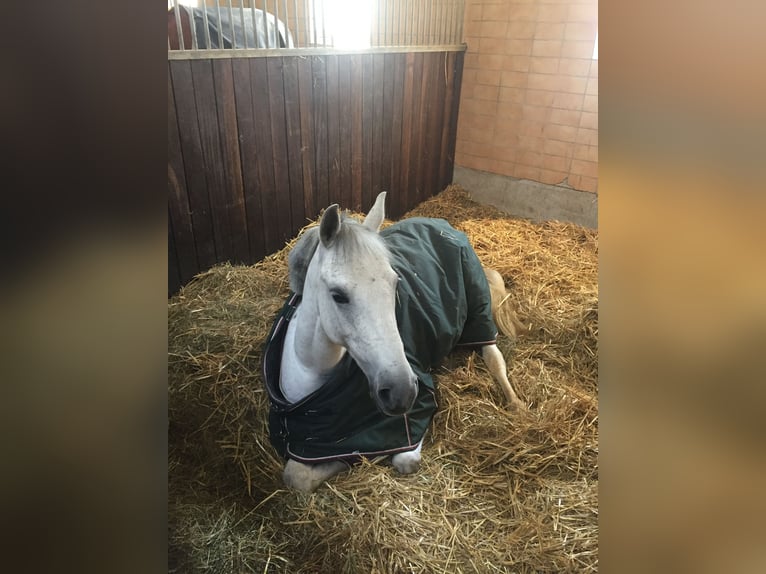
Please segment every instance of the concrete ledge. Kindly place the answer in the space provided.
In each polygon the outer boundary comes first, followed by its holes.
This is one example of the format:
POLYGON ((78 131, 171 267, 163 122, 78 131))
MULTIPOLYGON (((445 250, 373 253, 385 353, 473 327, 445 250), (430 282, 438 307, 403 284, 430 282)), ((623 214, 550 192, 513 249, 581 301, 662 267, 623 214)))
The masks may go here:
POLYGON ((491 205, 512 215, 534 221, 556 220, 573 223, 594 229, 598 227, 598 197, 596 193, 585 192, 562 186, 552 185, 455 166, 454 170, 453 183, 460 185, 479 203, 491 205))

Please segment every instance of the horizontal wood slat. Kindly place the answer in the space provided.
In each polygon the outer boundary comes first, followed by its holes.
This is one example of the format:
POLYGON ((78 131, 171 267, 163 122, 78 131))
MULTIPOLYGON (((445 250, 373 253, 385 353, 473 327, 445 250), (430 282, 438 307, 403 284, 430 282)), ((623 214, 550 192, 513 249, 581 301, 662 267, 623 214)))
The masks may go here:
POLYGON ((226 261, 251 264, 278 250, 331 203, 366 212, 379 192, 388 190, 387 215, 395 220, 417 204, 441 191, 452 179, 460 83, 463 60, 462 51, 371 54, 349 54, 201 60, 168 60, 168 144, 169 294, 212 265, 226 261))

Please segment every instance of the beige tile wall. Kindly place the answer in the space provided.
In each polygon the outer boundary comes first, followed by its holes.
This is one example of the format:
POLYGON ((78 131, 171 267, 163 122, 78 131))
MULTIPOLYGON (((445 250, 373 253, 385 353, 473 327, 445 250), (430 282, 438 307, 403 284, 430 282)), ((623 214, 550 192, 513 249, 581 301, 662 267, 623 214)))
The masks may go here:
POLYGON ((592 59, 598 21, 597 0, 530 0, 526 1, 466 0, 464 32, 468 48, 465 59, 456 148, 456 165, 551 184, 568 184, 578 190, 598 192, 598 61, 592 59))

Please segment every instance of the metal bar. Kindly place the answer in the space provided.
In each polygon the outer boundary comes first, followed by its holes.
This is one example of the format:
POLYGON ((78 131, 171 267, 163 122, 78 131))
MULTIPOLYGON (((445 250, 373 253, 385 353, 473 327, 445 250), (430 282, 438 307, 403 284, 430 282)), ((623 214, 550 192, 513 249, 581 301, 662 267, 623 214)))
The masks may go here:
POLYGON ((216 7, 218 18, 218 43, 219 49, 223 49, 223 32, 222 30, 221 19, 220 0, 216 0, 216 7))
MULTIPOLYGON (((307 48, 296 50, 293 54, 303 56, 343 55, 366 54, 409 53, 452 52, 464 52, 466 46, 451 44, 438 46, 415 46, 377 47, 361 49, 315 48, 307 48)), ((175 60, 223 59, 240 58, 285 57, 285 49, 248 50, 242 49, 214 49, 212 50, 200 50, 172 51, 168 53, 168 60, 175 60)))
POLYGON ((388 19, 389 3, 385 2, 385 0, 379 0, 379 5, 382 9, 383 16, 382 25, 382 36, 379 35, 378 45, 383 46, 388 45, 388 30, 387 23, 388 19))
MULTIPOLYGON (((313 39, 312 37, 313 42, 312 43, 315 48, 318 44, 317 28, 316 15, 316 2, 312 2, 311 5, 312 17, 313 39)), ((324 12, 324 5, 323 3, 322 8, 324 12)))
POLYGON ((459 0, 453 0, 451 14, 450 18, 449 41, 450 43, 455 42, 457 19, 459 0))
POLYGON ((399 8, 400 2, 398 1, 392 3, 391 20, 391 28, 392 32, 391 39, 391 45, 396 45, 396 38, 398 31, 398 25, 397 27, 398 20, 397 18, 398 14, 397 9, 399 8))
POLYGON ((372 22, 368 20, 369 32, 369 45, 372 46, 374 45, 373 42, 374 27, 372 22))
POLYGON ((458 5, 459 9, 457 21, 458 21, 458 31, 457 36, 455 39, 455 43, 463 43, 464 21, 463 23, 464 17, 464 0, 459 0, 458 5))
POLYGON ((404 45, 412 45, 413 43, 412 30, 414 17, 413 16, 413 0, 406 0, 407 2, 405 18, 405 30, 404 45))
POLYGON ((431 36, 431 28, 433 12, 433 0, 429 0, 425 7, 426 12, 425 23, 425 41, 427 45, 432 43, 431 36))
POLYGON ((416 40, 414 40, 418 43, 418 47, 423 45, 423 27, 425 23, 425 19, 424 16, 425 12, 425 8, 422 1, 418 3, 418 34, 416 40))
POLYGON ((270 47, 268 41, 268 0, 263 0, 263 5, 262 18, 264 35, 263 40, 264 44, 264 48, 269 49, 270 47))
POLYGON ((244 0, 240 0, 239 9, 240 7, 241 22, 243 30, 244 40, 244 48, 247 49, 248 47, 247 34, 245 22, 244 9, 244 0))
POLYGON ((174 11, 177 27, 179 38, 179 50, 186 50, 184 41, 182 25, 181 21, 180 8, 178 4, 178 0, 173 0, 174 6, 174 11))
POLYGON ((327 47, 326 21, 326 4, 325 0, 322 0, 322 8, 321 12, 322 18, 322 46, 327 47))
MULTIPOLYGON (((285 36, 284 38, 285 48, 289 47, 289 41, 288 43, 289 35, 289 22, 288 5, 287 0, 283 0, 283 11, 284 13, 283 20, 285 27, 285 36)), ((277 30, 279 33, 279 26, 277 30)))
POLYGON ((250 10, 251 14, 250 15, 253 20, 253 42, 256 44, 252 47, 257 49, 258 45, 258 24, 255 18, 256 11, 258 11, 255 6, 255 0, 250 0, 250 10))
POLYGON ((275 9, 274 16, 274 49, 279 47, 278 43, 279 19, 279 0, 274 0, 274 5, 275 9))
POLYGON ((190 24, 192 39, 192 49, 199 49, 196 32, 196 22, 193 10, 193 8, 189 8, 190 18, 190 24))
POLYGON ((211 47, 210 42, 210 37, 207 10, 206 4, 203 2, 202 10, 203 14, 204 29, 204 36, 206 40, 205 47, 209 49, 211 47))
POLYGON ((444 32, 446 27, 446 21, 447 13, 445 9, 445 0, 440 0, 439 5, 439 22, 437 43, 440 44, 445 42, 445 36, 444 32))
POLYGON ((238 49, 236 38, 236 34, 234 28, 232 0, 228 0, 228 4, 230 21, 230 26, 232 45, 232 49, 238 49))

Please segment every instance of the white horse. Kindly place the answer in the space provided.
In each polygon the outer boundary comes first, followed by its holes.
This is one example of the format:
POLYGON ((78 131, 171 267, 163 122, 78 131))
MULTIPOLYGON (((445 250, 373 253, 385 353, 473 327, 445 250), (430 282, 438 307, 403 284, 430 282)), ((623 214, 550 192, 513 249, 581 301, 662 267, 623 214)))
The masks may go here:
MULTIPOLYGON (((397 305, 402 305, 398 292, 400 276, 392 266, 392 254, 379 231, 384 219, 385 191, 378 198, 362 224, 341 215, 337 203, 326 209, 318 226, 305 232, 289 255, 290 288, 300 296, 300 302, 289 308, 286 330, 282 321, 278 322, 284 332, 279 367, 278 390, 271 393, 282 395, 277 402, 287 410, 308 400, 324 390, 342 362, 357 365, 369 385, 364 391, 378 409, 376 415, 384 425, 396 418, 408 422, 408 413, 419 396, 419 378, 411 367, 412 353, 405 348, 397 323, 397 305)), ((289 449, 282 479, 288 486, 301 491, 312 492, 325 481, 348 467, 344 459, 306 458, 290 454, 289 449)), ((493 377, 499 383, 512 408, 525 409, 507 378, 505 359, 492 339, 480 343, 482 357, 493 377)), ((403 474, 414 473, 420 466, 422 437, 417 442, 389 451, 393 466, 403 474)), ((485 270, 491 289, 493 312, 506 291, 499 274, 492 270, 485 270)), ((297 423, 290 422, 278 427, 272 426, 272 443, 276 433, 289 434, 297 423)), ((432 365, 427 363, 419 373, 429 371, 432 365)), ((482 274, 488 299, 490 291, 482 274)), ((416 299, 423 295, 418 290, 412 297, 416 299)), ((409 426, 405 438, 411 439, 409 426)), ((308 408, 304 415, 316 412, 308 408)))

